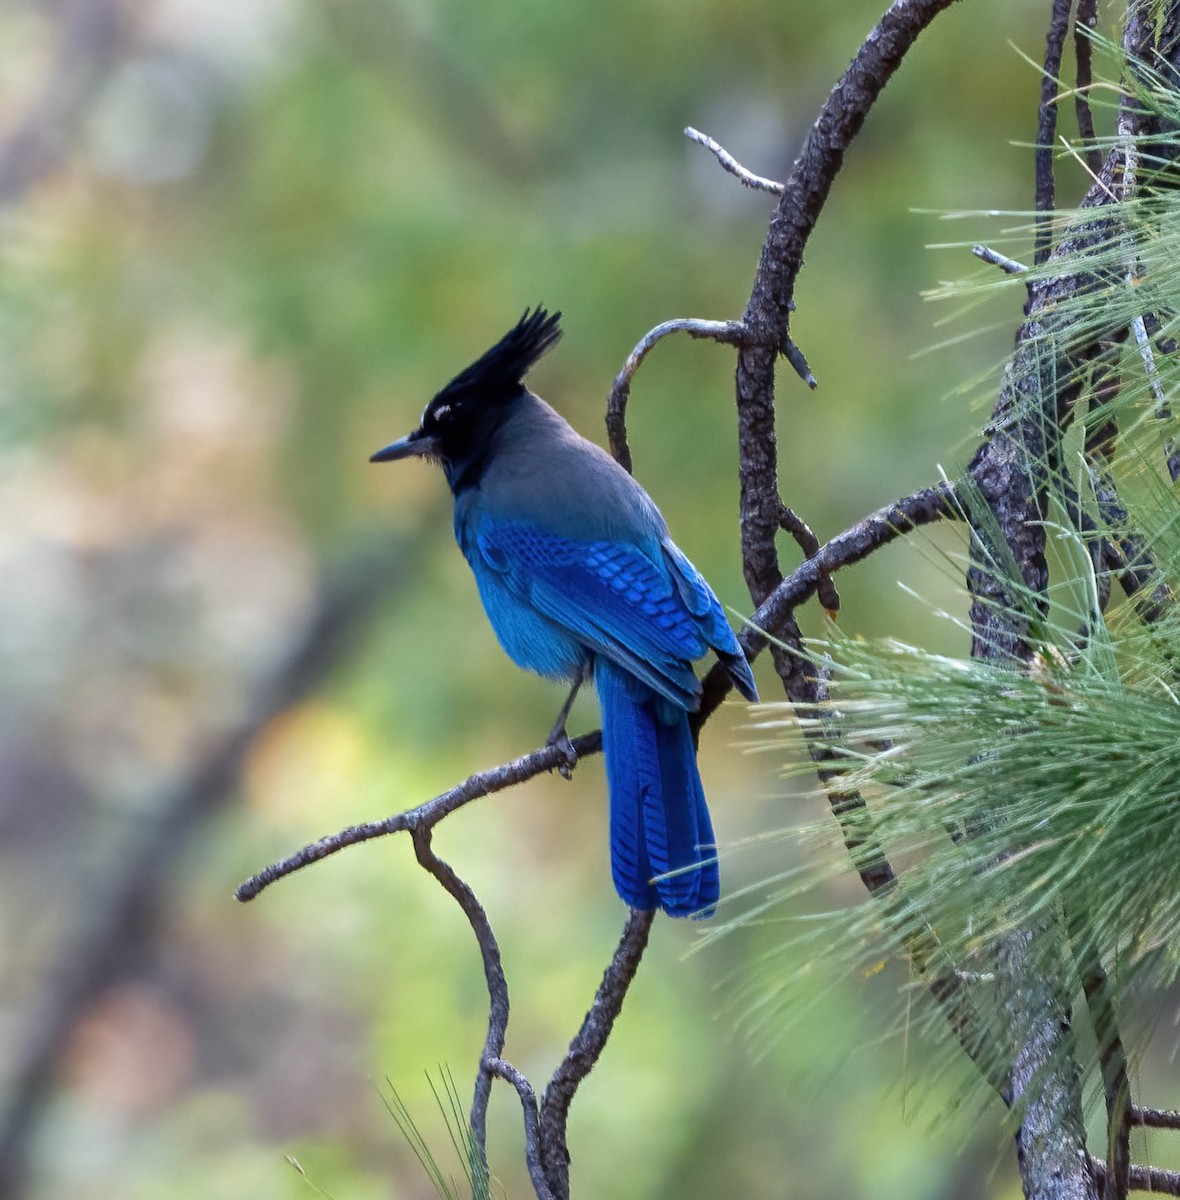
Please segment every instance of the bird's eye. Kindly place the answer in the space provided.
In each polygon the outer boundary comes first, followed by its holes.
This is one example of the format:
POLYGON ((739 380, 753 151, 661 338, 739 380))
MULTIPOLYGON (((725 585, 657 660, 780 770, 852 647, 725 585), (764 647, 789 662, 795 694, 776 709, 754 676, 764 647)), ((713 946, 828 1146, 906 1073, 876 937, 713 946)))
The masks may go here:
POLYGON ((433 414, 434 420, 440 424, 444 424, 448 423, 452 415, 452 407, 448 404, 443 404, 436 409, 433 414))

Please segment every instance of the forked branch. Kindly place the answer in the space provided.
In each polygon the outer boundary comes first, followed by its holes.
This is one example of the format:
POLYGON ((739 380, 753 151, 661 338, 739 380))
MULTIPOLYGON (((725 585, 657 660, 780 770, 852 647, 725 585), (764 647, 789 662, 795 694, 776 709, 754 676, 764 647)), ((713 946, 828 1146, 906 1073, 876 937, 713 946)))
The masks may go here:
MULTIPOLYGON (((569 1108, 579 1085, 601 1057, 641 959, 655 914, 632 910, 594 1001, 568 1051, 555 1070, 540 1102, 529 1078, 502 1056, 510 1010, 498 943, 487 914, 470 887, 432 849, 432 833, 439 823, 471 802, 566 765, 566 755, 559 745, 546 745, 515 760, 477 774, 427 802, 388 818, 350 827, 309 844, 251 877, 236 890, 237 899, 248 902, 279 880, 353 845, 397 833, 410 833, 418 861, 458 903, 472 929, 481 953, 489 1002, 489 1020, 472 1103, 471 1126, 486 1167, 486 1114, 491 1081, 500 1077, 517 1091, 523 1110, 526 1161, 538 1200, 560 1200, 568 1195, 568 1151, 566 1133, 569 1108)), ((952 487, 944 483, 899 500, 855 524, 800 565, 761 606, 741 632, 740 640, 750 660, 755 659, 793 609, 816 593, 825 577, 872 554, 915 528, 957 513, 952 487)), ((695 720, 698 729, 719 706, 732 685, 728 674, 719 663, 705 676, 703 704, 695 720)), ((599 730, 572 740, 578 760, 602 750, 599 730)))

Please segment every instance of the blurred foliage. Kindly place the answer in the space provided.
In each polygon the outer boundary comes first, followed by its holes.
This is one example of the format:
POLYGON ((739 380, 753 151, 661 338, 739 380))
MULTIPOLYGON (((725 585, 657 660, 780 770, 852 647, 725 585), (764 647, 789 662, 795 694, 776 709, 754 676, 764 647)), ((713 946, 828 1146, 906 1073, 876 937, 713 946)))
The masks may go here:
MULTIPOLYGON (((0 655, 0 1063, 37 1018, 67 934, 168 788, 234 720, 315 603, 316 580, 388 528, 418 540, 420 562, 331 684, 270 725, 250 756, 239 796, 201 837, 175 878, 163 937, 131 977, 101 996, 70 1044, 60 1088, 36 1139, 34 1198, 306 1196, 285 1154, 339 1200, 433 1194, 380 1098, 388 1076, 436 1153, 449 1143, 425 1074, 445 1062, 464 1092, 483 1038, 484 996, 473 939, 450 900, 415 866, 408 842, 355 848, 241 909, 229 897, 237 880, 306 839, 408 806, 541 740, 560 697, 501 656, 451 536, 442 480, 423 466, 368 467, 367 453, 409 429, 430 395, 534 302, 564 309, 567 339, 534 376, 538 390, 593 435, 614 373, 646 329, 670 316, 736 317, 745 305, 772 202, 740 187, 680 130, 701 127, 757 172, 782 176, 829 88, 880 11, 867 0, 475 5, 448 0, 158 0, 121 6, 119 50, 80 109, 63 159, 4 211, 0 228, 0 655)), ((1020 300, 1007 294, 973 320, 992 333, 915 359, 945 335, 919 296, 964 268, 966 252, 922 249, 951 239, 937 211, 1028 206, 1038 76, 1007 43, 1039 58, 1046 7, 1005 0, 951 8, 925 36, 859 137, 808 251, 794 332, 822 385, 813 395, 784 374, 780 441, 784 497, 823 537, 964 460, 981 419, 956 388, 993 367, 1008 347, 1020 300)), ((575 1193, 598 1197, 1018 1195, 1000 1125, 947 1112, 950 1084, 910 1091, 912 1043, 886 1036, 900 969, 848 978, 784 1037, 748 1043, 732 1030, 730 990, 780 938, 756 927, 686 959, 698 931, 662 920, 615 1037, 572 1111, 575 1193)), ((439 833, 439 848, 483 898, 500 936, 515 1005, 507 1055, 541 1081, 575 1032, 625 917, 609 883, 601 764, 588 761, 570 784, 550 778, 466 809, 439 833)), ((636 471, 725 602, 742 611, 731 351, 687 341, 662 344, 637 378, 631 412, 636 471)), ((763 833, 820 813, 818 801, 734 747, 750 739, 748 715, 734 706, 709 725, 701 760, 731 889, 797 862, 798 849, 763 833)), ((934 630, 899 578, 933 604, 962 611, 962 594, 918 545, 897 547, 843 577, 845 628, 962 651, 961 632, 934 630)), ((12 1, 0 13, 10 58, 0 69, 2 123, 14 128, 48 78, 64 7, 12 1)), ((500 1088, 492 1107, 493 1190, 526 1195, 517 1099, 500 1088)), ((829 885, 833 906, 860 896, 844 878, 829 885)), ((595 721, 593 702, 579 702, 574 728, 595 721)), ((1081 190, 1065 162, 1061 195, 1081 190)))

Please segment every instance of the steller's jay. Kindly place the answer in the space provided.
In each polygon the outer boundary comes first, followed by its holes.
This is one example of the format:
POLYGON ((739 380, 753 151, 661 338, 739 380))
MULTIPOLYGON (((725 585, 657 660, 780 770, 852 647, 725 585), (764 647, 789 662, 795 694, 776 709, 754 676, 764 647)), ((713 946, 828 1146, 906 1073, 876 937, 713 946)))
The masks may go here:
POLYGON ((713 831, 697 767, 688 714, 698 709, 702 690, 690 664, 713 648, 742 696, 758 700, 751 669, 713 591, 669 536, 664 519, 644 489, 601 448, 581 437, 555 410, 523 386, 524 374, 560 337, 560 315, 537 308, 433 397, 415 431, 372 455, 374 463, 417 456, 440 461, 454 496, 454 532, 473 571, 486 613, 504 650, 521 667, 574 685, 548 741, 566 743, 565 722, 578 688, 592 672, 599 697, 609 790, 612 873, 618 893, 633 909, 661 908, 671 916, 710 915, 720 895, 713 831))

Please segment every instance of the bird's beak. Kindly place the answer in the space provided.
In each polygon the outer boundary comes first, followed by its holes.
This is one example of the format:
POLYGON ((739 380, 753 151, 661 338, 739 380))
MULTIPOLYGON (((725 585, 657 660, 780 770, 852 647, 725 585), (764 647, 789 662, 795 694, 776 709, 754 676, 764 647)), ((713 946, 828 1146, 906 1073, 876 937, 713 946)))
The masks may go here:
POLYGON ((390 462, 409 457, 426 457, 437 456, 439 452, 438 440, 425 434, 419 429, 379 450, 370 456, 370 462, 390 462))

